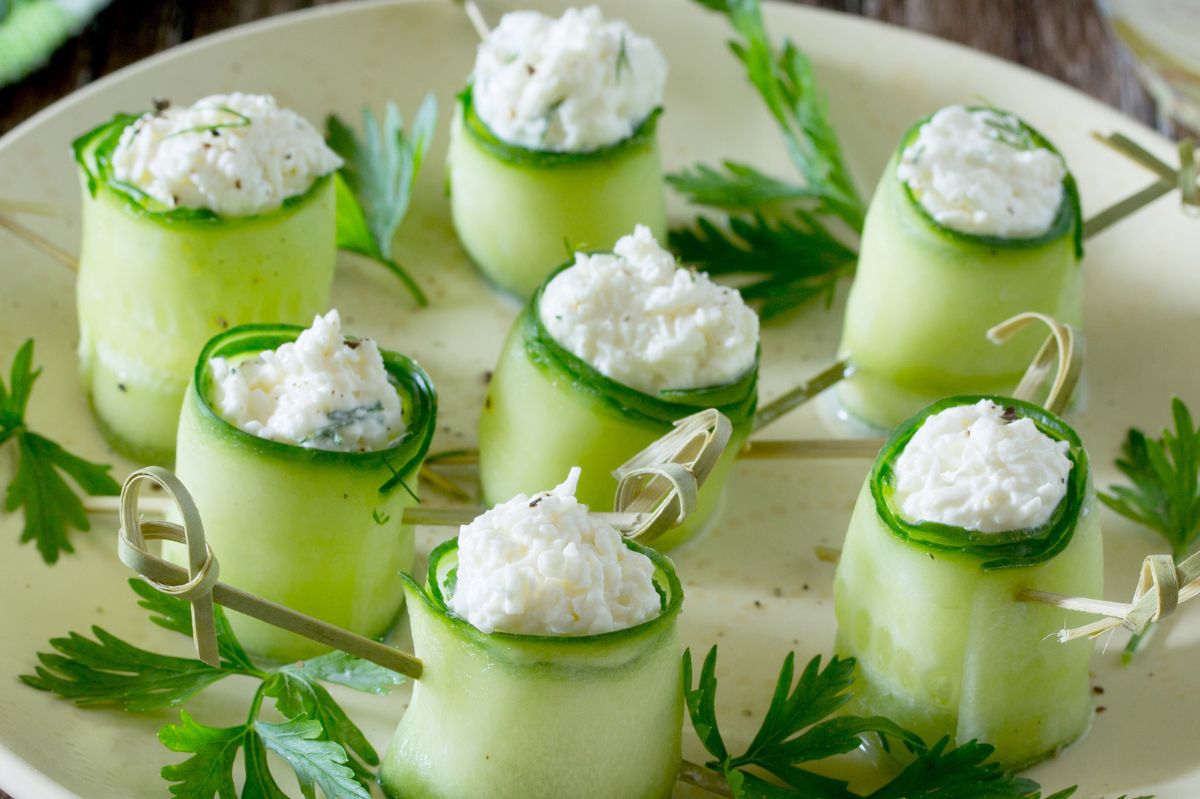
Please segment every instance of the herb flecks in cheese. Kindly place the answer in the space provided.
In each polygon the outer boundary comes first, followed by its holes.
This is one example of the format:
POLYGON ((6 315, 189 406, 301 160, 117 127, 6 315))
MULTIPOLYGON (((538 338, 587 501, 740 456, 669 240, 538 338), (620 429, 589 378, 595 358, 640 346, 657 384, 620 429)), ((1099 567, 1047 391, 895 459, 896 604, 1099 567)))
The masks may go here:
POLYGON ((1066 493, 1067 480, 1072 464, 1067 456, 1068 442, 1054 440, 1038 429, 1031 419, 1018 417, 987 399, 976 404, 951 407, 927 418, 895 462, 893 500, 902 517, 910 522, 935 522, 969 530, 991 533, 1037 527, 1048 522, 1066 493))
POLYGON ((662 102, 667 72, 667 60, 649 38, 637 34, 622 20, 605 20, 599 8, 592 6, 582 9, 568 9, 558 20, 530 10, 506 14, 479 47, 473 74, 473 102, 477 114, 495 135, 511 144, 538 150, 582 152, 610 146, 628 137, 662 102))
POLYGON ((327 146, 318 131, 305 119, 289 109, 281 108, 270 95, 233 94, 208 96, 189 107, 167 107, 144 115, 126 128, 111 158, 114 178, 132 186, 169 208, 202 208, 229 217, 252 215, 276 209, 288 198, 306 193, 315 180, 340 168, 343 161, 327 146))
POLYGON ((369 339, 347 341, 341 334, 339 313, 335 310, 319 317, 292 342, 238 362, 216 357, 210 361, 214 407, 223 418, 246 432, 259 437, 310 448, 347 452, 372 451, 386 448, 399 439, 405 430, 399 394, 390 380, 376 343, 369 339))
POLYGON ((595 517, 574 496, 581 470, 573 467, 566 481, 551 491, 530 497, 523 494, 492 508, 459 530, 457 575, 449 604, 453 611, 487 634, 497 631, 536 635, 593 635, 631 627, 658 616, 662 604, 653 583, 654 564, 647 556, 629 549, 616 529, 595 517))
POLYGON ((665 389, 692 389, 733 382, 754 366, 758 343, 760 321, 736 290, 718 285, 705 274, 679 267, 672 254, 659 245, 648 228, 639 225, 634 234, 620 238, 612 254, 577 254, 575 263, 552 279, 543 292, 539 306, 541 323, 558 343, 608 377, 643 392, 656 393, 665 389))
POLYGON ((1063 201, 1066 167, 1061 156, 1037 144, 1016 116, 996 110, 950 106, 935 113, 920 129, 915 140, 903 150, 896 177, 906 184, 926 212, 940 225, 964 233, 1011 238, 1032 238, 1047 232, 1055 220, 1063 201))

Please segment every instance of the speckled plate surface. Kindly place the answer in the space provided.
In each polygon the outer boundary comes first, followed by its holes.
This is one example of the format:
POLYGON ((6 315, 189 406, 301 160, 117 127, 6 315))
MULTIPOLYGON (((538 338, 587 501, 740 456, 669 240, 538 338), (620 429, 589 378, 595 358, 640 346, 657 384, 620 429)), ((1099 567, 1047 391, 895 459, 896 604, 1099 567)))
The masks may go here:
MULTIPOLYGON (((0 140, 0 197, 50 203, 64 210, 62 218, 30 218, 28 223, 67 251, 77 250, 79 198, 68 142, 117 110, 141 110, 156 96, 185 101, 232 89, 269 92, 317 122, 330 110, 346 117, 391 97, 410 115, 427 89, 436 91, 443 110, 438 140, 398 244, 398 254, 432 295, 432 307, 415 312, 402 288, 377 267, 343 256, 333 295, 349 329, 419 358, 439 387, 442 414, 435 449, 472 444, 485 380, 516 307, 488 290, 470 268, 452 233, 440 167, 452 98, 470 69, 476 34, 450 0, 416 2, 346 4, 269 20, 190 44, 122 71, 63 100, 0 140)), ((722 521, 708 536, 675 555, 687 592, 682 638, 696 650, 721 643, 721 707, 727 738, 743 743, 756 729, 783 654, 794 649, 801 659, 829 651, 833 639, 832 566, 816 558, 814 545, 838 546, 867 467, 865 461, 738 464, 722 521)), ((137 716, 78 708, 18 683, 48 638, 99 623, 139 645, 184 653, 186 642, 147 623, 124 584, 128 572, 115 559, 114 521, 100 519, 90 534, 75 536, 78 553, 46 568, 32 546, 17 546, 20 518, 0 517, 0 786, 20 799, 67 796, 142 797, 166 795, 159 768, 180 758, 158 745, 154 732, 176 712, 137 716)), ((790 34, 815 62, 855 173, 864 188, 872 187, 898 136, 918 117, 947 103, 983 98, 1021 113, 1060 146, 1079 179, 1087 213, 1148 183, 1148 176, 1090 139, 1091 131, 1123 131, 1169 159, 1168 143, 1109 108, 1043 77, 957 46, 846 16, 772 5, 767 11, 774 34, 790 34)), ((1101 486, 1116 479, 1111 463, 1127 425, 1156 429, 1166 421, 1173 392, 1200 408, 1200 376, 1194 349, 1200 338, 1200 272, 1195 261, 1200 223, 1187 219, 1173 200, 1165 200, 1090 242, 1085 265, 1090 401, 1086 414, 1074 420, 1090 449, 1101 486)), ((1119 665, 1120 640, 1093 658, 1099 712, 1088 738, 1031 774, 1051 788, 1079 783, 1081 797, 1152 793, 1163 799, 1199 798, 1200 610, 1188 608, 1129 669, 1119 665)), ((605 0, 604 7, 657 40, 672 63, 661 136, 667 168, 735 155, 784 174, 789 171, 777 132, 724 46, 724 21, 683 0, 605 0)), ((19 342, 32 334, 44 372, 34 396, 31 423, 87 457, 114 461, 121 476, 135 465, 108 452, 88 414, 75 369, 76 330, 72 273, 0 231, 0 362, 7 366, 19 342)), ((840 323, 841 297, 832 311, 813 309, 764 331, 762 391, 768 400, 833 357, 840 323)), ((1142 557, 1162 543, 1104 510, 1108 597, 1127 601, 1142 557)), ((406 706, 406 689, 383 699, 336 691, 380 749, 406 706)), ((248 686, 233 680, 211 689, 188 707, 207 724, 231 723, 244 712, 248 686)), ((771 437, 829 435, 810 406, 770 429, 771 437)), ((419 541, 425 551, 446 532, 424 529, 419 541)), ((13 462, 7 451, 0 460, 0 478, 7 484, 13 462)), ((684 754, 698 760, 703 754, 689 731, 684 754)), ((503 8, 492 1, 484 7, 493 20, 503 8)), ((559 7, 561 3, 534 0, 523 6, 559 7)))

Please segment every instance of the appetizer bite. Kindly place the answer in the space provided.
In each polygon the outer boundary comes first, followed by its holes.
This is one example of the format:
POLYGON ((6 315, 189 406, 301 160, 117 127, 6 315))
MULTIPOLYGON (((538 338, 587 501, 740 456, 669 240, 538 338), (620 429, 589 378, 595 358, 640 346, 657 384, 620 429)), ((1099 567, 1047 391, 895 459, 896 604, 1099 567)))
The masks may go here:
POLYGON ((846 308, 841 350, 853 373, 837 387, 837 399, 848 416, 870 427, 888 430, 927 404, 945 396, 964 393, 1010 392, 1040 344, 1036 334, 1025 333, 1003 348, 994 347, 985 336, 988 328, 1020 312, 1038 311, 1077 327, 1082 325, 1081 271, 1082 223, 1078 191, 1062 157, 1050 142, 1015 115, 990 108, 950 106, 917 123, 903 138, 886 169, 868 211, 855 281, 846 308))
POLYGON ((77 299, 82 377, 101 429, 114 447, 142 461, 163 463, 172 460, 181 403, 197 354, 210 337, 230 327, 249 322, 303 322, 327 307, 335 263, 335 193, 331 174, 343 164, 311 124, 267 95, 232 94, 207 97, 188 107, 172 107, 164 102, 143 116, 119 115, 77 140, 73 146, 83 182, 82 237, 77 299))
POLYGON ((594 507, 610 507, 618 484, 613 472, 637 452, 672 429, 672 422, 713 406, 733 422, 732 440, 700 492, 698 509, 683 523, 655 543, 665 549, 691 537, 711 520, 738 449, 750 433, 757 397, 759 319, 735 290, 715 284, 704 274, 681 268, 644 225, 618 241, 612 254, 576 254, 575 260, 545 282, 513 325, 494 372, 480 418, 480 477, 486 504, 550 484, 573 465, 582 464, 579 500, 594 507))
POLYGON ((1054 636, 1072 616, 1062 610, 1016 601, 1022 588, 1076 596, 1101 596, 1103 576, 1099 515, 1086 452, 1074 431, 1056 416, 1032 404, 1008 398, 969 396, 935 402, 899 427, 882 449, 855 506, 834 582, 839 654, 855 657, 859 668, 853 714, 885 716, 932 742, 946 735, 961 743, 975 738, 995 745, 997 759, 1012 769, 1026 766, 1052 755, 1084 734, 1091 718, 1088 666, 1092 645, 1085 640, 1062 644, 1054 636))
POLYGON ((525 299, 573 249, 606 250, 637 223, 645 224, 664 242, 667 229, 664 192, 656 134, 667 71, 666 60, 651 40, 634 32, 623 20, 606 20, 597 7, 567 10, 558 20, 530 10, 506 14, 480 45, 472 74, 457 107, 448 156, 448 181, 454 225, 467 254, 492 283, 525 299))
POLYGON ((594 515, 574 496, 581 472, 576 467, 558 488, 531 497, 521 494, 489 510, 431 553, 426 584, 422 587, 405 575, 415 653, 426 665, 382 764, 381 781, 388 796, 515 799, 617 797, 659 799, 670 796, 680 764, 683 691, 676 621, 684 596, 670 560, 622 538, 618 531, 594 515))
MULTIPOLYGON (((287 325, 246 325, 218 335, 203 348, 185 399, 179 429, 176 473, 189 488, 204 521, 208 542, 222 555, 221 578, 233 585, 365 636, 380 636, 390 628, 404 604, 397 574, 412 567, 414 552, 413 528, 402 523, 403 512, 416 503, 417 474, 435 429, 436 395, 427 374, 405 356, 379 349, 371 339, 343 338, 338 313, 333 310, 306 329, 287 325)), ((230 621, 248 652, 281 661, 307 657, 323 650, 318 644, 235 613, 230 621)))

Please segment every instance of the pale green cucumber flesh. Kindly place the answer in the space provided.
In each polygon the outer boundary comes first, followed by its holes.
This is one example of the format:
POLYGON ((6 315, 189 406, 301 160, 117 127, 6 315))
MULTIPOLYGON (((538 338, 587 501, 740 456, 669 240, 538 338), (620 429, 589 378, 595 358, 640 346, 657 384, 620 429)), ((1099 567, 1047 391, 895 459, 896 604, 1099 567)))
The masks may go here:
POLYGON ((1085 733, 1092 714, 1087 670, 1092 646, 1087 640, 1061 644, 1052 635, 1075 620, 1060 610, 1014 600, 1021 588, 1099 597, 1102 589, 1102 545, 1095 495, 1089 493, 1067 549, 1046 562, 1024 567, 982 572, 979 557, 952 552, 937 552, 900 540, 881 522, 868 486, 864 486, 852 518, 835 579, 835 609, 839 625, 837 653, 858 659, 858 672, 851 712, 867 715, 884 715, 932 742, 947 734, 960 743, 975 739, 997 746, 996 757, 1008 767, 1023 767, 1050 756, 1085 733))
POLYGON ((140 459, 168 464, 175 448, 176 429, 185 388, 200 349, 210 337, 230 327, 249 322, 309 323, 314 315, 327 311, 336 258, 333 184, 327 179, 301 202, 261 218, 204 224, 162 223, 149 214, 135 212, 127 199, 99 184, 93 197, 84 179, 83 228, 77 295, 82 378, 100 425, 115 447, 140 459))
POLYGON ((414 647, 425 668, 383 760, 380 779, 386 794, 394 799, 611 799, 665 799, 671 795, 679 767, 683 708, 679 642, 675 622, 677 606, 638 628, 582 639, 523 636, 485 635, 446 611, 423 590, 406 580, 414 647))
POLYGON ((855 280, 848 298, 840 354, 849 360, 855 372, 835 389, 840 403, 851 415, 872 427, 888 430, 929 403, 949 395, 972 393, 1010 393, 1046 335, 1042 330, 1027 330, 1000 347, 986 339, 987 329, 1018 313, 1035 310, 1076 326, 1082 325, 1082 280, 1072 227, 1053 240, 1038 245, 1001 247, 949 235, 920 213, 895 174, 895 155, 885 170, 867 216, 855 280))
MULTIPOLYGON (((509 334, 494 372, 479 422, 480 475, 485 505, 503 502, 520 493, 529 495, 552 488, 564 480, 572 466, 582 467, 577 493, 581 502, 598 511, 612 510, 618 484, 611 472, 672 428, 669 423, 634 418, 579 390, 569 376, 530 361, 520 318, 509 334)), ((693 538, 713 521, 738 449, 748 437, 751 417, 735 421, 734 435, 719 463, 700 490, 698 508, 679 526, 655 541, 654 547, 665 550, 693 538)), ((679 411, 679 419, 700 408, 679 411)))
POLYGON ((666 242, 667 225, 664 190, 658 148, 654 136, 641 145, 618 149, 612 156, 544 166, 507 163, 482 146, 465 126, 461 102, 452 126, 447 168, 453 223, 464 249, 486 278, 501 289, 523 298, 530 296, 547 275, 578 251, 607 251, 639 224, 647 225, 660 241, 666 242))
MULTIPOLYGON (((402 523, 403 513, 417 501, 403 486, 383 493, 380 489, 394 477, 384 460, 396 467, 409 490, 417 490, 417 474, 435 427, 436 399, 425 375, 412 365, 414 378, 397 386, 405 412, 406 437, 391 450, 360 453, 325 452, 256 439, 217 417, 193 383, 187 391, 179 428, 176 473, 193 496, 224 582, 364 636, 377 637, 387 632, 400 614, 404 598, 399 576, 413 566, 414 528, 402 523)), ((328 647, 233 612, 229 620, 246 650, 260 658, 281 663, 327 652, 328 647)), ((251 326, 233 330, 214 341, 236 337, 239 331, 280 330, 280 326, 251 326)), ((213 353, 235 358, 235 354, 206 346, 198 372, 213 353)), ((385 362, 394 378, 399 375, 395 354, 385 353, 385 362)), ((291 327, 284 338, 269 342, 272 348, 301 330, 291 327)), ((184 554, 177 549, 170 555, 180 561, 184 554)))

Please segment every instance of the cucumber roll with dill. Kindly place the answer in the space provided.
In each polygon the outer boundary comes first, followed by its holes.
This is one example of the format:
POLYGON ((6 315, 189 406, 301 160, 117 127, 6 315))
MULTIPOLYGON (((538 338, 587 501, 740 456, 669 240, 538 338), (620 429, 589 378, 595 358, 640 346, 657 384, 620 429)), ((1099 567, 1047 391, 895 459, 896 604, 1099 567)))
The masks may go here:
POLYGON ((99 425, 114 448, 145 462, 169 463, 173 455, 181 402, 199 351, 210 337, 235 325, 257 322, 302 323, 328 307, 336 257, 334 188, 331 175, 342 163, 308 122, 268 96, 233 94, 208 97, 189 107, 161 107, 141 116, 119 115, 77 140, 74 149, 83 181, 82 238, 77 295, 82 377, 99 425))
POLYGON ((1061 155, 1049 141, 1015 115, 993 109, 950 106, 919 122, 905 135, 884 173, 868 211, 856 277, 848 300, 840 352, 854 371, 836 390, 840 405, 852 418, 873 428, 889 430, 930 402, 958 393, 1010 393, 1041 343, 1032 331, 1023 333, 1001 348, 987 341, 987 329, 1021 312, 1040 312, 1077 327, 1082 326, 1082 220, 1076 184, 1061 155))
POLYGON ((664 242, 667 228, 664 191, 656 132, 667 71, 666 61, 653 42, 618 20, 605 20, 598 8, 568 9, 559 20, 529 10, 505 15, 480 46, 472 76, 458 103, 448 155, 448 181, 454 225, 464 249, 488 280, 505 291, 526 299, 573 249, 608 250, 636 224, 645 224, 664 242))
POLYGON ((657 243, 649 229, 639 225, 635 233, 619 240, 613 253, 581 254, 545 282, 513 325, 496 366, 481 415, 479 439, 481 480, 485 502, 492 503, 548 485, 574 464, 584 468, 577 496, 590 507, 611 508, 618 483, 612 471, 672 428, 674 422, 705 408, 716 407, 733 422, 733 437, 715 469, 701 489, 697 511, 655 543, 664 549, 690 538, 712 521, 737 451, 749 435, 757 402, 759 320, 735 290, 716 285, 704 274, 680 268, 672 255, 657 243))
POLYGON ((933 742, 947 735, 961 743, 975 738, 996 746, 996 758, 1009 768, 1022 768, 1052 755, 1086 733, 1092 713, 1088 668, 1092 645, 1086 639, 1060 644, 1054 634, 1073 622, 1069 612, 1016 600, 1021 589, 1032 589, 1078 596, 1102 596, 1102 548, 1098 508, 1086 453, 1076 433, 1060 419, 1037 406, 1008 398, 969 396, 938 401, 900 426, 881 450, 855 507, 834 582, 839 654, 855 657, 859 667, 852 713, 885 716, 933 742))
POLYGON ((380 769, 386 795, 399 799, 609 799, 665 799, 671 795, 680 763, 683 693, 677 620, 684 596, 671 561, 656 552, 623 540, 615 529, 590 515, 573 495, 579 472, 576 468, 559 488, 532 497, 522 494, 486 512, 432 553, 424 586, 404 577, 415 651, 425 666, 380 769))
MULTIPOLYGON (((404 603, 398 575, 413 566, 414 530, 401 522, 406 509, 416 504, 417 474, 435 429, 436 396, 429 378, 417 364, 402 355, 378 349, 373 340, 342 337, 337 311, 315 319, 310 329, 287 325, 247 325, 219 334, 204 347, 184 402, 178 437, 177 475, 186 483, 205 522, 206 539, 219 554, 222 581, 365 636, 380 636, 392 626, 404 603)), ((306 639, 238 614, 231 614, 231 624, 248 651, 271 660, 288 661, 318 654, 323 648, 306 639)))

